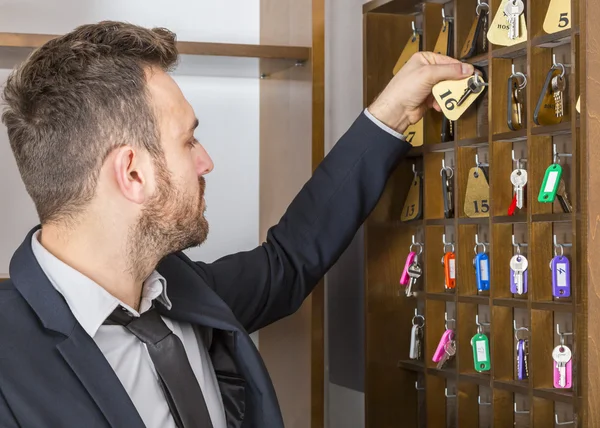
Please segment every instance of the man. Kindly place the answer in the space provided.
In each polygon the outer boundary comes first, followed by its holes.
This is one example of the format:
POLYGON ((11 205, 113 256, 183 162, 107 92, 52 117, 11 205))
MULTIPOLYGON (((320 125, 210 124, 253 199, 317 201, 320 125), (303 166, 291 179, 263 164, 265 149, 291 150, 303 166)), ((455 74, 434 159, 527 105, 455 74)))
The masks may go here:
POLYGON ((36 206, 41 224, 27 235, 10 262, 10 281, 0 284, 0 425, 4 428, 112 427, 116 428, 225 427, 283 427, 273 386, 261 359, 248 334, 294 312, 344 250, 379 199, 387 179, 410 146, 400 136, 407 126, 418 121, 429 106, 439 109, 431 96, 431 87, 440 80, 464 78, 474 72, 470 65, 429 53, 415 55, 339 141, 259 248, 222 258, 211 264, 191 261, 180 251, 204 242, 209 229, 204 214, 204 175, 213 170, 212 160, 193 135, 199 120, 168 73, 178 59, 174 34, 164 29, 150 30, 119 22, 103 22, 82 27, 41 47, 9 77, 4 92, 6 106, 2 116, 22 179, 36 206))

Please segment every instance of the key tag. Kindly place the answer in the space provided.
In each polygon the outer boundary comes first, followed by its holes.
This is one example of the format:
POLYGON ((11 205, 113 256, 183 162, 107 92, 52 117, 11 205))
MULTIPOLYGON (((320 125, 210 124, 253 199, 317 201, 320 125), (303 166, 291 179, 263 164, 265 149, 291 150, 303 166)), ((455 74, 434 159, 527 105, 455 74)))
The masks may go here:
POLYGON ((474 365, 474 369, 479 372, 489 371, 491 367, 489 355, 490 355, 489 348, 489 342, 488 337, 484 334, 482 332, 481 326, 478 326, 478 331, 476 335, 471 339, 471 344, 473 349, 474 365))
POLYGON ((557 64, 552 66, 547 75, 534 112, 534 123, 537 125, 542 125, 544 126, 557 124, 562 122, 562 116, 557 117, 556 110, 556 102, 552 85, 552 79, 557 76, 565 77, 565 69, 563 64, 557 64))
POLYGON ((489 184, 484 171, 478 161, 478 155, 477 158, 477 166, 470 169, 465 197, 464 210, 466 217, 475 218, 489 217, 490 206, 489 205, 489 184))
POLYGON ((571 293, 570 274, 570 262, 568 257, 564 256, 564 251, 563 246, 559 244, 555 249, 555 255, 551 261, 550 266, 552 273, 552 293, 554 297, 561 298, 570 297, 571 293), (558 253, 558 249, 560 249, 560 254, 558 253))
POLYGON ((421 41, 420 30, 416 30, 415 23, 413 20, 412 25, 413 32, 400 55, 395 65, 393 70, 393 74, 396 75, 405 64, 409 61, 412 56, 421 50, 421 41))
POLYGON ((438 364, 442 359, 445 353, 445 347, 447 343, 454 339, 454 331, 451 329, 447 329, 443 334, 441 338, 437 348, 433 356, 432 361, 438 364))
POLYGON ((484 53, 487 49, 487 26, 489 18, 489 5, 483 2, 477 4, 476 13, 477 17, 473 22, 465 43, 460 54, 460 59, 465 60, 475 56, 477 49, 477 44, 480 39, 483 41, 482 50, 484 53))
POLYGON ((571 0, 551 0, 548 9, 544 22, 543 28, 546 33, 551 34, 571 28, 571 0))
POLYGON ((445 282, 445 289, 450 290, 455 289, 456 283, 456 275, 455 258, 454 247, 451 252, 445 253, 443 257, 442 262, 444 266, 445 282))
POLYGON ((560 345, 554 348, 552 355, 554 361, 553 376, 553 384, 555 388, 566 389, 572 387, 572 352, 569 347, 564 344, 564 335, 560 335, 560 345), (561 375, 561 365, 562 365, 564 372, 563 371, 564 379, 561 375))
POLYGON ((421 315, 416 314, 413 318, 412 322, 411 337, 409 356, 410 359, 420 359, 421 353, 420 347, 421 331, 425 324, 425 318, 421 315), (420 319, 420 323, 416 321, 420 319))
POLYGON ((556 197, 562 175, 562 169, 561 165, 557 163, 554 163, 547 168, 543 181, 538 197, 538 201, 541 203, 553 203, 556 197))
POLYGON ((510 290, 512 294, 522 295, 528 293, 528 262, 525 256, 521 255, 520 248, 519 244, 516 247, 517 251, 517 255, 512 257, 510 263, 510 290), (519 266, 522 270, 522 288, 520 291, 516 279, 515 271, 513 270, 512 266, 519 266))
POLYGON ((515 330, 515 338, 517 341, 517 376, 518 380, 524 380, 529 377, 528 364, 528 338, 529 330, 525 327, 521 327, 515 330), (523 332, 523 336, 518 335, 521 332, 523 332))
POLYGON ((454 187, 453 180, 454 172, 453 168, 445 165, 445 160, 442 160, 442 168, 440 173, 442 180, 442 194, 444 205, 444 217, 448 219, 454 217, 454 206, 453 193, 454 187))
POLYGON ((482 243, 476 244, 476 245, 474 250, 476 254, 474 261, 474 265, 476 273, 476 278, 477 288, 479 292, 483 291, 487 291, 490 289, 489 266, 489 257, 486 250, 486 245, 482 243), (479 253, 478 249, 479 245, 483 247, 483 252, 479 253))
POLYGON ((488 85, 484 79, 481 71, 477 70, 473 76, 459 80, 450 80, 440 82, 433 87, 432 92, 446 118, 452 121, 458 120, 483 92, 488 85))
POLYGON ((408 285, 409 280, 410 278, 408 274, 408 269, 413 263, 417 258, 417 255, 414 251, 410 251, 406 260, 406 262, 402 273, 400 279, 399 283, 404 286, 408 285))
POLYGON ((415 220, 421 217, 422 211, 422 180, 419 173, 417 172, 414 163, 413 165, 414 177, 402 210, 401 221, 404 222, 415 220))
POLYGON ((488 41, 496 45, 506 46, 510 46, 527 41, 527 27, 525 13, 521 13, 519 17, 519 36, 513 39, 509 38, 509 33, 510 27, 507 15, 505 11, 508 3, 514 4, 515 0, 502 0, 502 1, 497 11, 487 34, 488 41))

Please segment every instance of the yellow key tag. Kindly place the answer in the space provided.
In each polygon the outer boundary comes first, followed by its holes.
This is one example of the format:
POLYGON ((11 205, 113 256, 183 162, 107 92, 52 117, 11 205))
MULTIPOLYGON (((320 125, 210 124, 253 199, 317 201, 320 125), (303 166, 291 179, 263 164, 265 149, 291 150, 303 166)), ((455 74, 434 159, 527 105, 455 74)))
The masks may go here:
POLYGON ((423 119, 415 124, 408 127, 404 133, 407 142, 411 144, 414 147, 418 147, 424 145, 424 126, 423 119))
POLYGON ((473 218, 489 217, 490 206, 489 203, 489 185, 483 170, 479 167, 472 167, 469 172, 464 208, 465 215, 468 217, 473 218))
POLYGON ((469 81, 472 77, 477 78, 480 83, 485 83, 481 75, 477 75, 460 80, 452 81, 444 81, 435 85, 432 90, 434 97, 440 106, 445 116, 450 120, 455 121, 459 119, 462 115, 475 101, 483 92, 483 86, 478 93, 473 92, 463 99, 469 89, 469 81))
POLYGON ((571 28, 571 0, 551 0, 549 6, 543 26, 544 31, 549 34, 551 34, 571 28))
POLYGON ((408 41, 397 62, 393 70, 394 75, 407 63, 414 54, 420 51, 420 35, 416 32, 411 35, 408 41))
POLYGON ((579 96, 576 104, 576 109, 578 113, 582 113, 580 111, 580 98, 579 96))
POLYGON ((507 46, 511 46, 523 42, 527 40, 527 30, 525 13, 522 13, 519 17, 518 36, 514 38, 510 38, 510 26, 508 17, 505 11, 507 3, 515 1, 513 0, 502 0, 487 34, 488 41, 496 45, 507 46))
POLYGON ((434 50, 434 52, 443 55, 447 55, 448 49, 449 40, 449 36, 450 32, 448 23, 445 20, 442 29, 438 37, 434 50))
POLYGON ((405 222, 417 219, 421 217, 422 198, 422 194, 421 187, 422 189, 421 177, 417 174, 416 174, 411 184, 411 187, 405 201, 401 217, 401 221, 405 222))

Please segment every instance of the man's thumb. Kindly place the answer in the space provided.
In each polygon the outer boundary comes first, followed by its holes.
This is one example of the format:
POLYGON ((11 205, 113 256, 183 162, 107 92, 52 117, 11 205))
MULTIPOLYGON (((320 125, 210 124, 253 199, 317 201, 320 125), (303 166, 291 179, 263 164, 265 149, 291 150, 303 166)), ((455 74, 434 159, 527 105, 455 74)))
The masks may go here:
POLYGON ((454 63, 452 64, 448 64, 430 65, 428 76, 431 84, 434 85, 441 81, 450 80, 459 80, 474 75, 474 69, 473 65, 466 63, 454 63))

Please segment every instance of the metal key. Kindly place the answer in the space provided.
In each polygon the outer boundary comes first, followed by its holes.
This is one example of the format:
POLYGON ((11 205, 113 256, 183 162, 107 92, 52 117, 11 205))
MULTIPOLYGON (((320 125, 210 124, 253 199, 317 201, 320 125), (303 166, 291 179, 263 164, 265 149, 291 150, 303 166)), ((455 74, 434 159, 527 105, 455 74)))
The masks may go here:
POLYGON ((510 267, 514 276, 514 281, 516 288, 517 294, 522 295, 524 292, 524 280, 525 282, 524 274, 528 267, 528 261, 524 256, 520 255, 516 255, 511 258, 510 263, 510 267))
POLYGON ((418 279, 422 276, 422 269, 415 260, 408 268, 408 274, 410 278, 408 286, 406 288, 406 296, 409 297, 416 295, 416 293, 412 292, 412 288, 416 283, 418 279))
POLYGON ((514 192, 517 198, 517 208, 522 209, 524 205, 524 187, 527 183, 528 176, 526 170, 520 169, 515 169, 511 174, 511 182, 514 187, 514 192))
POLYGON ((411 338, 409 354, 409 358, 412 359, 418 359, 419 357, 419 349, 420 345, 419 332, 419 325, 414 324, 412 328, 411 333, 411 338))
POLYGON ((568 198, 568 194, 567 194, 565 181, 561 178, 558 189, 556 195, 560 204, 562 209, 563 209, 564 213, 571 213, 573 209, 571 204, 568 198))
POLYGON ((524 4, 522 0, 509 0, 505 7, 505 14, 506 14, 509 27, 509 38, 512 40, 517 39, 520 35, 520 16, 524 11, 524 4))
POLYGON ((476 74, 468 80, 468 86, 464 93, 457 103, 457 106, 461 106, 468 98, 471 95, 480 93, 487 84, 487 83, 480 81, 480 74, 476 74))
POLYGON ((555 101, 555 111, 556 117, 563 117, 564 113, 563 95, 566 87, 566 81, 564 77, 560 76, 555 76, 552 80, 552 89, 555 101))
POLYGON ((447 342, 444 347, 445 352, 444 355, 437 365, 437 369, 442 369, 445 365, 456 353, 456 344, 454 340, 450 340, 452 341, 447 342))
POLYGON ((522 110, 523 108, 523 101, 524 103, 523 97, 522 90, 518 88, 517 87, 514 91, 514 104, 516 108, 516 113, 517 125, 522 128, 523 120, 522 110))
POLYGON ((553 358, 556 363, 556 366, 559 372, 559 387, 565 387, 567 382, 566 377, 566 367, 567 363, 571 360, 572 356, 571 350, 567 346, 559 345, 554 349, 552 354, 553 358))

